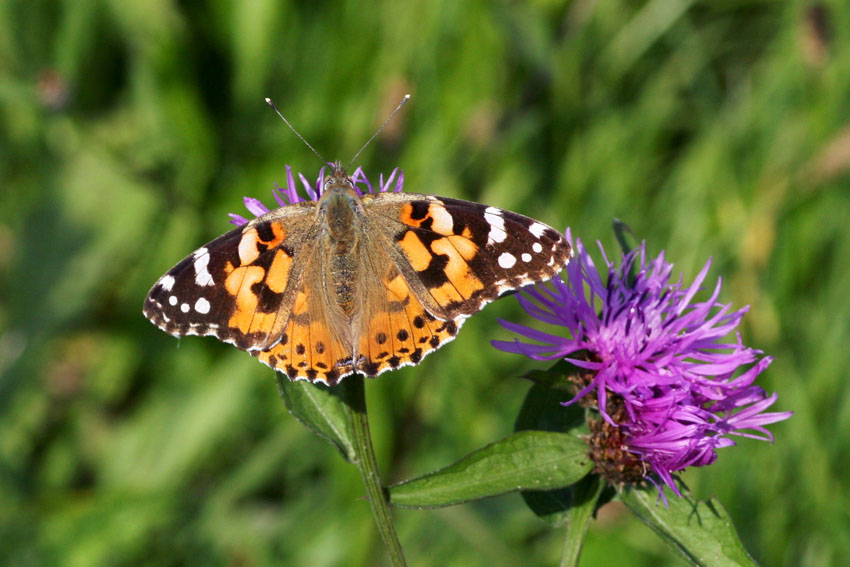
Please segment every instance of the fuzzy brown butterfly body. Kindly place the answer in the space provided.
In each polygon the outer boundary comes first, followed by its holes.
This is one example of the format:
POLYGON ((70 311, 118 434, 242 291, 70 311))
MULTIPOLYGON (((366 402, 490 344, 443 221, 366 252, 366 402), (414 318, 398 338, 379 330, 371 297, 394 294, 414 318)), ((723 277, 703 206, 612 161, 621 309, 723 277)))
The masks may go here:
POLYGON ((171 335, 212 335, 245 351, 292 378, 333 384, 355 371, 370 376, 406 365, 418 364, 423 357, 454 338, 465 319, 507 291, 554 277, 569 261, 571 249, 561 233, 546 225, 516 213, 462 200, 408 193, 359 194, 350 178, 338 164, 325 180, 319 201, 297 203, 273 210, 199 248, 157 280, 144 302, 144 315, 171 335))

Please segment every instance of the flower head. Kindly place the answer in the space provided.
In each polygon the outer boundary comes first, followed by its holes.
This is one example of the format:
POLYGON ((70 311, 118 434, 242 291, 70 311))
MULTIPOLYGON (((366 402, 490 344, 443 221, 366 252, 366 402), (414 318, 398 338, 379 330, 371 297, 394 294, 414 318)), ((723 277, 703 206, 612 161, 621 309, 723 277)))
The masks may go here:
MULTIPOLYGON (((280 207, 309 200, 316 201, 320 198, 324 177, 324 167, 320 169, 316 182, 312 186, 302 173, 297 173, 307 199, 299 193, 292 172, 291 167, 286 165, 286 188, 281 188, 276 183, 273 192, 275 199, 280 207)), ((363 172, 361 167, 358 167, 351 176, 358 194, 394 191, 400 193, 403 189, 404 174, 398 168, 394 169, 385 182, 381 173, 376 190, 363 172)), ((260 200, 250 197, 243 197, 244 205, 252 215, 258 217, 270 211, 260 200)), ((249 219, 237 214, 230 213, 231 223, 237 226, 241 226, 248 223, 249 219)))
POLYGON ((567 279, 555 278, 550 286, 534 285, 519 299, 525 310, 540 321, 565 328, 568 333, 552 334, 502 320, 502 326, 531 341, 493 341, 495 348, 541 360, 562 358, 585 371, 574 402, 595 393, 591 400, 602 418, 591 424, 590 449, 599 473, 616 482, 633 482, 644 477, 647 467, 679 495, 671 474, 687 467, 710 465, 716 458, 715 449, 735 444, 735 435, 771 441, 774 436, 763 426, 789 418, 792 412, 764 413, 777 399, 752 383, 773 359, 742 344, 740 334, 731 343, 725 340, 739 324, 747 308, 731 311, 730 304, 719 304, 720 279, 707 300, 695 301, 710 267, 710 259, 690 285, 670 281, 673 266, 661 254, 648 260, 644 245, 624 255, 618 268, 601 252, 608 272, 604 283, 581 240, 576 240, 576 259, 567 266, 567 279))

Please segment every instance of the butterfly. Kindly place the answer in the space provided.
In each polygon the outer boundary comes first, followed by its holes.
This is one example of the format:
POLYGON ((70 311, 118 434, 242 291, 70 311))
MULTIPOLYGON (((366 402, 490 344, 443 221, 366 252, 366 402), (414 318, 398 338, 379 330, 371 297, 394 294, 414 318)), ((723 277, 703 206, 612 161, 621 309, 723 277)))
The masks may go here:
POLYGON ((175 336, 212 335, 247 352, 288 377, 333 385, 354 372, 370 376, 415 363, 454 338, 466 318, 506 292, 552 278, 568 263, 572 249, 559 231, 526 216, 478 203, 423 194, 383 192, 361 194, 340 163, 334 163, 332 172, 323 179, 319 200, 294 203, 272 210, 202 246, 177 264, 154 284, 144 303, 143 314, 161 329, 175 336))

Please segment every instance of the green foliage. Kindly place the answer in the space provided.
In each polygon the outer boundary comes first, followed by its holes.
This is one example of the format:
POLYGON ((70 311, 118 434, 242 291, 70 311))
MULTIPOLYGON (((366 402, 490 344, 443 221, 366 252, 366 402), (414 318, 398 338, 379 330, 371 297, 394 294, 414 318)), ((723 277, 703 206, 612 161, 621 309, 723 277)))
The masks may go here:
POLYGON ((301 381, 291 381, 281 373, 276 373, 275 377, 281 397, 292 415, 317 434, 332 444, 348 462, 354 462, 356 458, 353 441, 348 423, 348 418, 339 388, 329 388, 320 384, 316 385, 301 381))
POLYGON ((654 531, 660 535, 673 547, 688 558, 690 563, 697 566, 713 565, 744 566, 752 566, 756 565, 742 546, 728 513, 716 498, 706 502, 693 500, 687 490, 681 489, 683 498, 671 497, 664 505, 660 501, 658 491, 653 488, 626 490, 622 496, 623 502, 654 531), (689 545, 681 544, 687 541, 689 545))
MULTIPOLYGON (((148 286, 184 255, 228 229, 226 212, 242 212, 243 194, 271 203, 271 184, 283 182, 285 163, 313 179, 320 164, 262 102, 267 95, 326 157, 348 159, 407 91, 413 100, 359 160, 371 177, 401 166, 408 190, 471 199, 525 213, 615 250, 611 222, 616 216, 691 279, 708 256, 715 258, 710 277, 724 277, 723 301, 753 305, 743 328, 746 343, 778 357, 760 383, 781 396, 775 410, 795 410, 795 417, 772 428, 778 439, 773 447, 743 439, 705 470, 684 475, 696 498, 722 501, 750 553, 763 565, 840 566, 850 554, 849 434, 850 248, 850 9, 843 3, 698 1, 333 3, 232 2, 186 3, 63 1, 0 2, 0 563, 11 565, 359 565, 386 562, 356 470, 284 410, 270 370, 227 345, 193 336, 176 341, 145 322, 139 311, 148 286)), ((456 341, 422 363, 367 383, 372 430, 387 483, 422 475, 511 433, 529 383, 515 378, 535 369, 527 359, 493 351, 487 340, 507 337, 495 320, 523 316, 515 301, 505 298, 468 321, 456 341)), ((564 534, 534 516, 516 494, 444 509, 395 511, 410 564, 511 566, 558 564, 564 534)), ((602 506, 585 543, 582 565, 676 565, 674 555, 619 503, 602 506)))
POLYGON ((389 487, 390 501, 395 506, 420 507, 441 507, 516 491, 553 489, 573 484, 590 472, 593 463, 586 456, 586 444, 582 439, 568 434, 538 431, 523 431, 492 443, 467 455, 455 463, 432 473, 389 487))

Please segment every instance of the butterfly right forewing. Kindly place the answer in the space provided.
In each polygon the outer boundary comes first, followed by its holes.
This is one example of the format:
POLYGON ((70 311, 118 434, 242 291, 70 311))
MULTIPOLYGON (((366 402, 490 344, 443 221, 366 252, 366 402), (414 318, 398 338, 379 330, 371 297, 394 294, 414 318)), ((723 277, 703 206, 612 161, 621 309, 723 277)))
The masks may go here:
POLYGON ((315 203, 299 203, 277 209, 227 233, 195 251, 170 270, 154 284, 145 301, 144 314, 162 329, 176 336, 192 334, 213 335, 244 350, 265 349, 279 340, 280 329, 285 326, 298 282, 302 277, 304 258, 311 256, 315 230, 315 203))
POLYGON ((424 195, 402 194, 382 194, 370 199, 369 213, 395 251, 399 269, 407 280, 421 284, 413 287, 426 307, 440 319, 452 319, 469 316, 505 292, 553 277, 567 264, 571 253, 570 246, 558 231, 531 218, 509 211, 461 200, 424 195))

